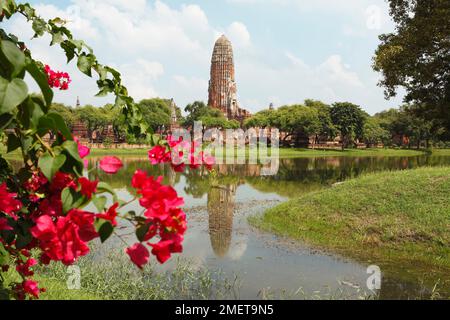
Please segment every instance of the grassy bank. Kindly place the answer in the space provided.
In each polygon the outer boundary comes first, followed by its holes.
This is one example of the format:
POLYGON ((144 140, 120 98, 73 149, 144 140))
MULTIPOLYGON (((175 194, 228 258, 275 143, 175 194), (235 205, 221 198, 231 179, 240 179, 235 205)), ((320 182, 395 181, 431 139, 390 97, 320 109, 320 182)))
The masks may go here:
MULTIPOLYGON (((99 245, 94 245, 91 255, 82 258, 77 262, 80 272, 80 289, 68 289, 68 280, 75 274, 59 263, 52 263, 48 266, 39 266, 35 268, 36 273, 33 279, 39 282, 39 288, 45 288, 46 292, 40 294, 40 300, 173 300, 238 299, 239 283, 234 283, 224 278, 222 273, 218 271, 213 273, 203 268, 195 267, 191 261, 175 258, 171 263, 173 269, 162 272, 155 262, 147 265, 142 272, 136 268, 119 248, 113 247, 105 249, 99 245)), ((6 287, 10 282, 21 281, 17 273, 10 271, 6 277, 6 287)))
MULTIPOLYGON (((293 148, 279 148, 279 154, 280 158, 291 158, 314 157, 401 157, 425 155, 427 153, 422 150, 396 149, 363 149, 365 150, 348 149, 343 151, 339 150, 317 150, 293 148)), ((147 156, 148 148, 136 149, 122 149, 118 148, 98 149, 91 149, 91 156, 104 156, 108 155, 123 156, 147 156)), ((0 145, 0 154, 9 159, 16 159, 20 158, 20 152, 14 152, 10 154, 6 154, 6 150, 4 146, 0 145)), ((450 156, 450 149, 433 149, 433 155, 450 156)), ((248 148, 246 148, 246 156, 248 157, 250 152, 248 148)))
POLYGON ((407 269, 411 268, 412 272, 423 275, 440 274, 447 288, 450 288, 450 167, 444 168, 425 168, 407 171, 376 173, 345 182, 332 188, 306 194, 269 210, 264 215, 249 218, 252 224, 265 230, 296 239, 304 243, 365 262, 372 262, 389 269, 394 265, 404 267, 403 273, 408 273, 407 269))

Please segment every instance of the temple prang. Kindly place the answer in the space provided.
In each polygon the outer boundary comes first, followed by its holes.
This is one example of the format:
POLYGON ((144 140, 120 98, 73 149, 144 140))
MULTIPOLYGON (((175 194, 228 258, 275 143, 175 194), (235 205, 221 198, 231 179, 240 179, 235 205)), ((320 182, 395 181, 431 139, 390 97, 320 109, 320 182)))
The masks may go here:
POLYGON ((235 76, 234 58, 232 44, 223 34, 216 42, 213 51, 211 62, 211 68, 209 86, 209 92, 208 105, 221 111, 228 120, 236 120, 242 123, 242 122, 251 115, 247 110, 240 108, 237 98, 237 88, 235 76))

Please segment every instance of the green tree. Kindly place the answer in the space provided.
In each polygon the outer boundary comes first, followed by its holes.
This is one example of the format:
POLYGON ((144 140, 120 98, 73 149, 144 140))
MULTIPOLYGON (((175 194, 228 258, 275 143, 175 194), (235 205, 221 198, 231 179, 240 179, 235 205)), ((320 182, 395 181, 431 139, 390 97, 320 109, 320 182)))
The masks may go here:
POLYGON ((86 105, 88 106, 79 107, 74 110, 74 112, 79 120, 86 124, 88 131, 90 137, 92 135, 93 131, 97 130, 101 130, 105 128, 109 124, 111 124, 111 117, 108 116, 108 111, 103 108, 95 107, 91 105, 86 105))
POLYGON ((145 99, 139 102, 140 107, 145 121, 149 126, 155 132, 162 128, 163 125, 166 129, 170 126, 171 120, 171 114, 170 101, 157 98, 152 99, 145 99))
POLYGON ((52 103, 50 110, 59 114, 64 118, 69 128, 72 128, 76 121, 80 120, 79 119, 77 115, 72 108, 69 107, 61 103, 52 103))
POLYGON ((332 107, 330 112, 333 123, 339 132, 341 136, 342 142, 342 149, 346 148, 350 145, 354 143, 355 139, 362 138, 363 134, 363 130, 367 114, 362 110, 360 106, 347 102, 340 103, 334 103, 332 107))
POLYGON ((390 98, 396 95, 398 87, 403 87, 406 91, 405 102, 416 105, 411 110, 426 120, 433 120, 434 128, 444 127, 447 132, 447 139, 450 134, 450 28, 450 1, 446 0, 388 0, 390 5, 390 14, 397 26, 394 33, 380 35, 381 42, 375 54, 373 68, 383 75, 379 85, 385 88, 386 97, 390 98))
POLYGON ((390 132, 382 127, 379 120, 373 117, 367 119, 364 125, 363 132, 363 139, 367 146, 370 147, 376 145, 380 143, 389 144, 391 139, 390 132))
POLYGON ((188 127, 192 127, 193 126, 195 121, 197 121, 202 117, 204 117, 208 115, 208 107, 204 102, 200 101, 196 101, 191 104, 189 104, 185 107, 185 111, 187 115, 184 121, 184 126, 188 127))
POLYGON ((337 130, 332 121, 331 116, 331 106, 317 100, 307 99, 304 104, 309 107, 315 108, 318 112, 319 119, 321 126, 321 131, 317 134, 316 139, 316 143, 319 143, 321 141, 327 141, 335 138, 337 134, 337 130))
POLYGON ((293 105, 291 106, 285 106, 281 107, 275 112, 272 125, 282 131, 288 134, 284 137, 285 142, 287 138, 293 136, 296 138, 295 145, 307 145, 309 142, 309 137, 314 135, 315 136, 320 132, 321 128, 318 111, 313 108, 300 105, 293 105))
POLYGON ((245 120, 244 125, 244 126, 248 128, 255 127, 266 128, 274 125, 274 119, 276 116, 276 111, 274 110, 264 110, 257 113, 251 117, 245 120))

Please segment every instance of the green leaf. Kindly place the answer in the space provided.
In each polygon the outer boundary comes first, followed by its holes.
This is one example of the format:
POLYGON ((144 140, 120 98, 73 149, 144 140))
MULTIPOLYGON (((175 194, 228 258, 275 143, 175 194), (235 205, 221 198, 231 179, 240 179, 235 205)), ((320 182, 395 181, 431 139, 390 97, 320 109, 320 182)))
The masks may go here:
POLYGON ((44 97, 47 107, 50 107, 51 104, 53 99, 53 91, 48 84, 48 80, 47 77, 43 71, 39 68, 37 66, 34 61, 31 61, 27 63, 26 68, 27 72, 31 75, 38 85, 44 97))
POLYGON ((15 244, 16 248, 20 250, 21 249, 25 248, 28 244, 30 244, 33 238, 31 234, 30 233, 22 234, 18 233, 17 238, 15 244))
POLYGON ((78 144, 74 141, 65 141, 61 146, 73 159, 80 162, 82 161, 79 155, 78 148, 78 144))
POLYGON ((10 82, 2 77, 0 77, 0 114, 4 113, 8 113, 12 111, 16 107, 25 100, 28 94, 28 88, 25 82, 21 79, 15 78, 10 82))
POLYGON ((136 233, 137 239, 141 242, 143 242, 145 237, 149 230, 150 226, 150 224, 145 224, 140 226, 136 229, 136 233))
POLYGON ((116 194, 113 188, 108 184, 104 182, 99 182, 97 188, 98 192, 101 193, 108 193, 114 196, 116 195, 116 194))
POLYGON ((46 29, 46 22, 42 18, 38 18, 33 21, 32 27, 35 33, 35 37, 38 36, 42 36, 44 33, 46 29))
MULTIPOLYGON (((40 118, 45 115, 40 105, 44 105, 42 101, 36 97, 32 98, 33 97, 29 97, 26 101, 19 106, 20 111, 18 115, 18 119, 22 124, 24 129, 29 129, 36 130, 39 123, 40 118), (35 101, 40 102, 40 104, 35 102, 35 101)), ((45 110, 45 106, 44 107, 45 110)))
POLYGON ((12 76, 13 77, 17 76, 24 69, 25 65, 25 56, 24 54, 13 42, 4 40, 5 41, 1 41, 1 49, 3 53, 8 60, 12 65, 14 70, 12 76))
POLYGON ((14 118, 14 116, 8 113, 5 113, 0 115, 0 130, 7 128, 14 118))
POLYGON ((11 133, 11 134, 8 135, 7 148, 7 153, 9 153, 21 147, 21 141, 16 135, 11 133))
POLYGON ((4 265, 8 264, 9 260, 9 254, 7 250, 5 249, 3 244, 1 242, 0 244, 0 265, 4 265))
POLYGON ((112 224, 108 221, 104 221, 101 225, 98 231, 100 238, 101 242, 104 243, 112 234, 114 230, 114 228, 112 224))
POLYGON ((52 40, 51 45, 58 44, 59 44, 64 41, 64 38, 62 33, 61 32, 57 32, 52 35, 52 40))
POLYGON ((39 133, 41 134, 45 134, 48 130, 52 130, 55 133, 60 132, 65 138, 69 140, 73 140, 72 135, 65 122, 62 116, 59 114, 52 112, 40 118, 39 123, 39 133))
POLYGON ((105 206, 107 201, 107 198, 104 196, 98 196, 100 197, 95 197, 93 200, 93 202, 96 207, 98 211, 99 212, 103 212, 105 210, 105 206))
POLYGON ((38 164, 40 169, 47 179, 51 181, 52 180, 54 176, 64 164, 66 160, 66 156, 62 154, 58 155, 54 157, 50 154, 47 152, 39 158, 39 160, 38 164))
POLYGON ((75 56, 75 49, 76 49, 75 45, 68 40, 64 40, 60 45, 63 50, 64 50, 67 58, 67 63, 68 63, 73 60, 73 59, 75 56))
POLYGON ((68 187, 63 190, 61 194, 61 198, 63 206, 63 212, 67 213, 68 212, 72 209, 80 207, 83 203, 84 203, 85 199, 82 195, 75 191, 73 188, 68 187))
POLYGON ((91 56, 86 56, 85 54, 78 56, 78 60, 77 65, 80 71, 87 75, 87 76, 91 77, 92 75, 91 71, 92 67, 92 61, 91 56))

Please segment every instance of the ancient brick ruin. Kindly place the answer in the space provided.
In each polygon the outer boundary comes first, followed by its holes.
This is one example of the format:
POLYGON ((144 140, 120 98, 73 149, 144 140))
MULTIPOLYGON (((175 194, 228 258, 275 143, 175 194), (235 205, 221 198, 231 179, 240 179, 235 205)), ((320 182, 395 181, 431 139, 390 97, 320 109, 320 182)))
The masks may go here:
POLYGON ((211 63, 211 70, 209 86, 209 94, 208 105, 221 110, 225 117, 230 120, 234 119, 241 122, 250 116, 250 114, 247 110, 240 108, 237 99, 237 88, 235 79, 234 56, 231 42, 223 34, 216 42, 214 48, 211 63))

